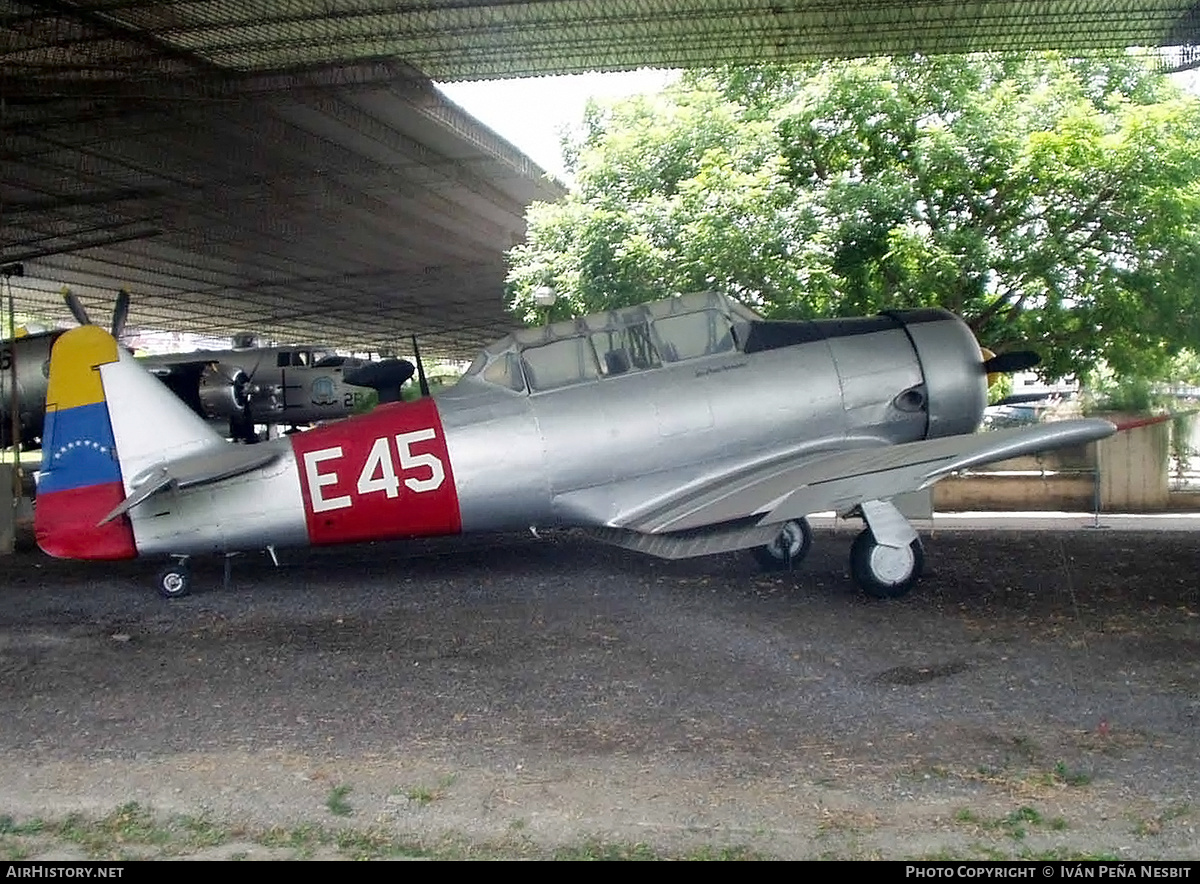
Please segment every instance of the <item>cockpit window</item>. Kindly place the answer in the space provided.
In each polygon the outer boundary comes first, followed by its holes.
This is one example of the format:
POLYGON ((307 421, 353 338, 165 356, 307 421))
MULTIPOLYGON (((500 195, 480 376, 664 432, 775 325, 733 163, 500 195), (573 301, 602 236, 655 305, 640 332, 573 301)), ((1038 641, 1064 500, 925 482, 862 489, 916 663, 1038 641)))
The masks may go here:
POLYGON ((532 393, 551 390, 599 377, 594 353, 588 338, 576 337, 524 349, 522 353, 525 377, 532 393))
POLYGON ((482 372, 488 360, 488 355, 487 351, 481 351, 472 362, 465 373, 467 375, 476 375, 482 372))
POLYGON ((483 379, 488 382, 520 393, 525 387, 517 355, 512 351, 507 351, 494 360, 483 372, 483 379))
POLYGON ((653 323, 661 342, 663 360, 670 362, 731 351, 735 348, 729 318, 715 309, 658 318, 653 323))
POLYGON ((616 376, 632 371, 638 371, 660 366, 661 362, 656 348, 651 337, 649 323, 639 322, 623 328, 616 328, 592 334, 591 341, 599 360, 601 376, 616 376))

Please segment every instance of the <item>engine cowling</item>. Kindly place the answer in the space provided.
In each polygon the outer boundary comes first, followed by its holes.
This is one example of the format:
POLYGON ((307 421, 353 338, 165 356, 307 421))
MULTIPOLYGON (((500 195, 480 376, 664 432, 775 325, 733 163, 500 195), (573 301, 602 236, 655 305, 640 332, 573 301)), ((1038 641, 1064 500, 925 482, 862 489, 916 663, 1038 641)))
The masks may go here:
POLYGON ((846 415, 848 432, 872 432, 886 426, 891 442, 975 432, 982 418, 987 398, 987 380, 983 354, 970 328, 952 312, 935 308, 889 311, 878 316, 810 321, 767 321, 744 323, 734 329, 745 353, 825 341, 835 369, 846 415))
POLYGON ((928 439, 974 432, 980 424, 987 402, 987 377, 983 367, 982 351, 970 328, 954 314, 943 310, 902 311, 894 314, 903 324, 919 360, 928 402, 928 439))
POLYGON ((234 421, 246 417, 250 398, 250 380, 248 375, 242 368, 214 365, 205 368, 200 377, 198 387, 199 399, 204 416, 210 419, 234 421))

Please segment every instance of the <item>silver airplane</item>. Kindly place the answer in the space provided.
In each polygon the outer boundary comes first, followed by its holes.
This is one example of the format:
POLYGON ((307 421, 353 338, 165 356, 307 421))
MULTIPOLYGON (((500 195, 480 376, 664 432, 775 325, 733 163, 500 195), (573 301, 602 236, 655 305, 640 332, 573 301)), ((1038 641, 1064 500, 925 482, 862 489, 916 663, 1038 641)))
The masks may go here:
POLYGON ((722 295, 684 296, 512 333, 484 349, 462 379, 436 397, 381 406, 372 412, 257 446, 232 446, 173 397, 102 330, 89 325, 63 335, 52 354, 45 451, 34 518, 38 543, 50 555, 86 559, 175 557, 158 575, 158 591, 169 598, 189 592, 188 556, 280 547, 548 527, 585 528, 598 539, 669 558, 751 549, 770 567, 798 563, 812 542, 806 515, 827 510, 860 517, 866 525, 849 552, 853 579, 873 597, 898 597, 918 582, 925 557, 919 537, 892 498, 930 485, 957 470, 1017 455, 1103 438, 1116 430, 1108 421, 1085 419, 979 434, 989 372, 1011 370, 1022 358, 985 357, 966 324, 944 310, 898 311, 870 318, 771 323, 722 295))
MULTIPOLYGON (((333 350, 315 345, 256 346, 248 336, 239 336, 231 349, 139 357, 139 361, 199 415, 228 430, 227 436, 242 441, 257 441, 256 425, 302 426, 357 414, 376 402, 397 401, 401 387, 415 372, 413 365, 403 358, 371 361, 337 355, 333 350)), ((16 362, 16 397, 21 442, 26 449, 39 446, 43 434, 44 408, 52 345, 65 332, 58 330, 21 336, 0 342, 0 447, 12 446, 13 361, 16 362)), ((128 295, 122 291, 117 300, 112 325, 113 336, 120 338, 128 308, 128 295)), ((90 324, 89 316, 77 299, 67 294, 67 304, 80 324, 90 324)))

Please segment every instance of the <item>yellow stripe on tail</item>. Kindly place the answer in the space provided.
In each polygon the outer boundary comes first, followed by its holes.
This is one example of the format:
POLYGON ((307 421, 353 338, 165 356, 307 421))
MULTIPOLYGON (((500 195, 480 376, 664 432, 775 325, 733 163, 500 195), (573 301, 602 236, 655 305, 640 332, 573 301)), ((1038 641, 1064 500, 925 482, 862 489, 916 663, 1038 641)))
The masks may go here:
POLYGON ((106 331, 96 326, 82 326, 64 333, 55 343, 53 355, 52 370, 49 377, 46 403, 47 411, 65 409, 105 402, 99 367, 119 360, 119 348, 114 338, 106 331))

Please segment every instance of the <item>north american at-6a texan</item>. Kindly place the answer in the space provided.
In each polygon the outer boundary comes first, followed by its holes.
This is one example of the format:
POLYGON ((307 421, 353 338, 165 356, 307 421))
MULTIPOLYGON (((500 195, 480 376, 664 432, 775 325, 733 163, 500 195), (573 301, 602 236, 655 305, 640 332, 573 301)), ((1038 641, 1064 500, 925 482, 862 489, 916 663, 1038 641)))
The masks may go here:
POLYGON ((861 516, 866 526, 851 546, 851 574, 864 591, 883 598, 902 595, 917 582, 923 566, 922 542, 891 499, 974 465, 1107 436, 1116 429, 1104 420, 1079 419, 1012 430, 976 433, 986 402, 987 374, 1026 364, 1019 356, 985 358, 966 324, 945 310, 896 311, 870 318, 774 323, 719 295, 691 295, 515 332, 484 349, 461 381, 436 397, 382 405, 372 412, 253 447, 227 443, 95 325, 70 330, 56 342, 51 362, 43 466, 38 478, 35 524, 38 543, 50 555, 82 559, 175 558, 158 576, 158 591, 169 597, 187 593, 191 555, 293 546, 547 527, 582 527, 599 539, 670 558, 753 548, 767 564, 800 560, 812 539, 805 515, 829 510, 861 516))

